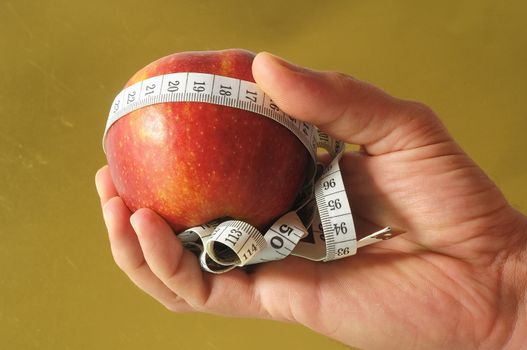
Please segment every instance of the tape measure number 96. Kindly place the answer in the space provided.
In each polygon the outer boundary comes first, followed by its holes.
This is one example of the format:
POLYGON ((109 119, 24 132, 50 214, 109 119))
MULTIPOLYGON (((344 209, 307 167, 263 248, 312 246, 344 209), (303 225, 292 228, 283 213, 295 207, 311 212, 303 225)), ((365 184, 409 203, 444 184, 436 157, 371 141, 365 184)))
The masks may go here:
POLYGON ((202 268, 207 271, 215 273, 225 272, 235 267, 281 259, 293 255, 313 260, 327 261, 341 258, 355 254, 358 248, 393 236, 389 227, 373 233, 357 242, 355 227, 339 166, 339 161, 345 149, 344 143, 334 139, 308 123, 302 122, 284 113, 255 83, 214 74, 181 72, 151 77, 125 88, 114 99, 108 118, 103 138, 103 142, 110 127, 118 120, 134 110, 153 104, 171 102, 202 102, 232 107, 254 112, 274 120, 289 129, 304 144, 312 159, 312 170, 295 208, 278 219, 267 232, 262 233, 248 223, 239 220, 205 223, 201 226, 188 229, 178 235, 185 246, 199 256, 202 268), (319 147, 326 149, 333 159, 325 169, 317 160, 317 151, 319 147))

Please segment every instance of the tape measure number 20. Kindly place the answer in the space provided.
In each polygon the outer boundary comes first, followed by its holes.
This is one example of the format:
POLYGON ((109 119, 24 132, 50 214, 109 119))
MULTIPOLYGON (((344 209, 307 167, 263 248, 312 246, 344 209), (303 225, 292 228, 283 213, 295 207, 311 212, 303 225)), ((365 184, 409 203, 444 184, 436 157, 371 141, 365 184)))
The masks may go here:
POLYGON ((350 207, 339 166, 339 161, 345 149, 345 144, 329 136, 312 125, 297 120, 281 111, 273 102, 255 83, 214 74, 181 72, 152 77, 131 85, 120 92, 113 102, 106 125, 103 142, 110 127, 118 120, 134 110, 153 104, 171 102, 202 102, 232 107, 254 112, 274 120, 289 129, 304 144, 312 159, 311 172, 295 208, 278 219, 265 234, 245 222, 236 220, 209 223, 188 229, 177 235, 186 247, 198 255, 203 269, 215 273, 225 272, 235 267, 281 259, 293 255, 317 261, 328 261, 355 255, 357 248, 393 237, 391 229, 387 227, 358 240, 350 207), (326 149, 333 159, 326 168, 316 161, 318 147, 326 149), (193 88, 197 83, 201 87, 197 90, 193 88), (231 94, 224 94, 226 87, 231 94))

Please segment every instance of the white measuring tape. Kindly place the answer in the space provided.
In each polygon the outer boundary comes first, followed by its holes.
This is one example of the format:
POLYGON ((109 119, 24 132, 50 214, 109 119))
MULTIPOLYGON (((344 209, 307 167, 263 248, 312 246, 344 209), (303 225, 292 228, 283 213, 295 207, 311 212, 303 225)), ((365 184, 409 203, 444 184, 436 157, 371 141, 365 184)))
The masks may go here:
POLYGON ((122 90, 113 101, 104 133, 103 144, 109 129, 118 120, 133 111, 154 104, 172 102, 202 102, 232 107, 257 113, 272 119, 289 129, 305 146, 312 158, 312 170, 303 190, 299 195, 295 208, 278 219, 267 232, 262 233, 248 223, 234 219, 221 222, 213 222, 189 229, 177 235, 185 246, 199 256, 201 265, 204 270, 215 273, 225 272, 235 267, 281 259, 293 255, 319 261, 328 261, 346 257, 355 254, 358 248, 393 236, 389 227, 373 233, 358 241, 354 223, 339 166, 339 162, 346 144, 332 138, 312 125, 298 120, 286 114, 253 82, 208 73, 181 72, 152 77, 134 84, 122 90), (331 163, 326 168, 317 162, 317 147, 325 148, 332 157, 331 163))

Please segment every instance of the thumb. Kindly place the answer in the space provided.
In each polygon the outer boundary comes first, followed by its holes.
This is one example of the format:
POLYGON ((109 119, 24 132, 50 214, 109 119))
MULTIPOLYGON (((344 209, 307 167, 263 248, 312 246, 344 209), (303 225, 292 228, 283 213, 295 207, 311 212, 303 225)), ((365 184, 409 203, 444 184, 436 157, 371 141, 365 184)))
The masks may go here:
POLYGON ((331 136, 349 143, 362 145, 368 154, 375 155, 420 147, 449 140, 449 135, 439 120, 430 109, 419 103, 398 99, 367 83, 340 73, 315 71, 296 66, 266 52, 261 52, 254 58, 252 69, 254 78, 257 83, 284 112, 300 120, 312 123, 331 136))

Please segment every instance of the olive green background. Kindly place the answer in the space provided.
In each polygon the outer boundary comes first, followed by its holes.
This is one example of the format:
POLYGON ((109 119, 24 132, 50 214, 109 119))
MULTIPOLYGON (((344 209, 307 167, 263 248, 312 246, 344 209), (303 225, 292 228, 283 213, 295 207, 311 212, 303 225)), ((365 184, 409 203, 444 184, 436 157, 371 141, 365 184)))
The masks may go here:
POLYGON ((527 5, 521 1, 308 1, 134 1, 0 0, 0 349, 260 349, 298 347, 305 349, 345 349, 342 345, 299 326, 262 321, 220 318, 215 316, 172 314, 132 285, 113 263, 94 185, 94 172, 106 162, 100 144, 106 116, 115 94, 135 71, 160 56, 179 51, 241 47, 256 51, 267 50, 297 63, 319 69, 343 71, 380 86, 396 96, 423 101, 434 108, 463 147, 494 179, 514 206, 527 212, 526 100, 527 92, 527 5))

